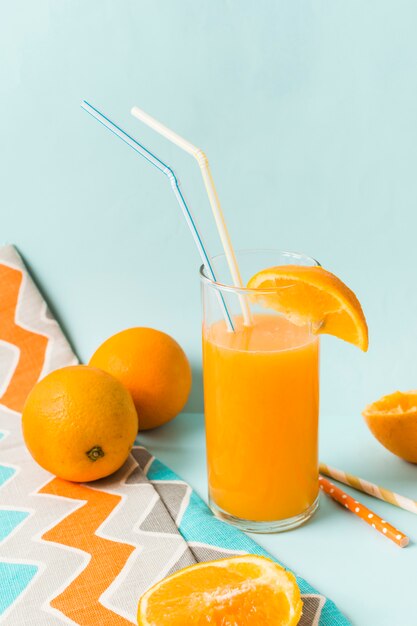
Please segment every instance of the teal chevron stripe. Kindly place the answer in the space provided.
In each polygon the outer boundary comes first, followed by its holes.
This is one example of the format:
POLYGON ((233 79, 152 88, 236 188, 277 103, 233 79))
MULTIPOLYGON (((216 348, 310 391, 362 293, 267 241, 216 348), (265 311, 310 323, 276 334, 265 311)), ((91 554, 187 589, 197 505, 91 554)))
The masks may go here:
POLYGON ((194 491, 191 494, 189 505, 183 515, 179 530, 188 542, 203 542, 213 546, 228 549, 244 550, 246 547, 239 545, 240 534, 231 526, 226 524, 214 517, 208 507, 194 491))
POLYGON ((2 485, 9 480, 11 476, 15 473, 16 469, 6 466, 1 466, 0 464, 0 486, 2 485))
POLYGON ((38 570, 38 566, 16 563, 12 563, 0 562, 0 615, 6 611, 9 606, 13 604, 18 597, 28 585, 36 574, 38 570))
POLYGON ((157 480, 179 480, 179 477, 171 470, 157 459, 154 459, 147 473, 147 477, 150 481, 157 480))
POLYGON ((28 517, 29 511, 10 510, 0 509, 0 542, 4 540, 12 531, 28 517))

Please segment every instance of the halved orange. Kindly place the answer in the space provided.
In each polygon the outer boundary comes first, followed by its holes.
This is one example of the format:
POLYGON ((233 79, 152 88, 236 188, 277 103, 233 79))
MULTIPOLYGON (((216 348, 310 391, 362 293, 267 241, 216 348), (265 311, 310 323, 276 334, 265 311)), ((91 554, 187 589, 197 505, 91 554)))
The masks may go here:
POLYGON ((330 334, 349 342, 365 351, 368 349, 368 330, 366 320, 360 302, 350 288, 336 276, 321 267, 315 266, 306 266, 288 265, 274 267, 260 271, 252 277, 247 285, 248 289, 254 289, 265 290, 259 296, 255 295, 253 299, 265 306, 279 311, 294 323, 300 325, 311 323, 315 332, 319 334, 330 334))
POLYGON ((417 390, 405 392, 397 391, 391 394, 384 396, 377 401, 367 406, 362 414, 371 432, 382 445, 394 454, 409 462, 417 463, 417 390))
POLYGON ((209 624, 217 626, 265 626, 270 624, 276 626, 295 626, 299 622, 302 611, 302 603, 299 590, 294 576, 276 563, 266 558, 253 555, 246 555, 202 563, 181 570, 159 582, 144 594, 140 600, 138 610, 138 626, 205 626, 209 624))

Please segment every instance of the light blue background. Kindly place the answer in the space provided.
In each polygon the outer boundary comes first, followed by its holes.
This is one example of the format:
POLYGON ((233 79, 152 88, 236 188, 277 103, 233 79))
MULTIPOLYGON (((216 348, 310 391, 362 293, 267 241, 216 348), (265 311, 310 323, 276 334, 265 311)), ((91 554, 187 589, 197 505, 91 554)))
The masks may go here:
MULTIPOLYGON (((130 106, 137 104, 207 151, 236 248, 277 247, 307 252, 343 278, 358 293, 368 318, 372 345, 368 354, 333 339, 323 339, 322 361, 323 448, 328 462, 338 462, 410 494, 415 469, 396 460, 375 443, 362 421, 359 410, 385 392, 416 387, 417 305, 416 275, 417 133, 417 4, 412 0, 317 0, 313 1, 185 0, 0 0, 0 240, 17 244, 81 357, 86 360, 105 337, 130 325, 150 325, 171 333, 184 347, 193 364, 196 379, 188 411, 201 411, 199 257, 165 179, 85 114, 78 105, 85 97, 175 167, 213 253, 220 249, 202 183, 195 162, 129 116, 130 106)), ((402 576, 413 581, 414 547, 402 552, 346 517, 338 524, 341 514, 327 504, 320 515, 328 521, 264 543, 347 609, 353 597, 355 624, 391 624, 412 593, 402 583, 402 576), (387 577, 393 573, 399 596, 388 597, 387 577), (377 610, 378 596, 390 610, 377 610)), ((190 480, 197 465, 184 460, 202 441, 200 432, 181 448, 156 433, 154 442, 177 470, 190 480)), ((408 531, 407 514, 390 510, 390 519, 408 531)), ((181 420, 172 432, 181 437, 181 420)))
POLYGON ((198 169, 193 159, 130 117, 129 108, 136 103, 207 151, 235 247, 276 247, 307 252, 350 284, 362 301, 370 325, 371 347, 368 355, 332 339, 323 341, 322 413, 349 413, 357 421, 364 404, 391 390, 416 387, 417 304, 415 243, 417 188, 417 73, 416 4, 412 1, 335 1, 221 0, 198 2, 190 0, 35 0, 0 1, 0 212, 1 240, 18 244, 82 358, 87 359, 103 338, 130 325, 151 325, 173 334, 186 349, 197 374, 189 410, 201 410, 200 357, 200 301, 197 271, 199 260, 190 235, 164 177, 108 133, 78 107, 82 98, 88 99, 174 166, 214 254, 220 247, 198 169))

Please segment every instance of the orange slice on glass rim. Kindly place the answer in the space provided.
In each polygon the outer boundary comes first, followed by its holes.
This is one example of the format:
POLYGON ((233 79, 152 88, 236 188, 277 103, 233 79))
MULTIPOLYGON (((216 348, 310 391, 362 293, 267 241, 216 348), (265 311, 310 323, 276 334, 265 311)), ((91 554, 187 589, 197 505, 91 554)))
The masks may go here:
POLYGON ((280 312, 293 323, 300 325, 311 323, 314 331, 319 334, 330 334, 351 343, 364 351, 368 350, 368 329, 365 317, 359 301, 351 289, 336 276, 319 266, 306 266, 288 265, 273 267, 261 271, 252 277, 247 285, 248 289, 254 289, 265 290, 258 295, 252 295, 251 299, 266 307, 274 309, 280 312))
POLYGON ((138 609, 138 626, 192 626, 238 624, 242 626, 264 626, 269 623, 278 626, 297 626, 302 613, 302 603, 299 589, 294 576, 276 563, 266 558, 253 555, 246 555, 197 564, 179 571, 157 583, 141 597, 138 609))

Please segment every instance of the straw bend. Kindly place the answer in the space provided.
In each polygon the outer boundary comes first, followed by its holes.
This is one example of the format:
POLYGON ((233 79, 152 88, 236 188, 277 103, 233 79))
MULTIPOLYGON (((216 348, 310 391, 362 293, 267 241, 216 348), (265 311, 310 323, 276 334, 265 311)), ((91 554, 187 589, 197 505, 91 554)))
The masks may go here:
MULTIPOLYGON (((240 289, 244 288, 236 257, 224 217, 217 192, 211 172, 208 159, 205 153, 191 143, 135 105, 131 110, 132 115, 175 144, 190 154, 197 160, 209 200, 219 235, 224 251, 234 286, 240 289)), ((240 293, 238 297, 242 311, 244 322, 247 326, 251 325, 251 314, 248 302, 246 297, 240 293)))
MULTIPOLYGON (((198 227, 196 222, 186 202, 183 194, 180 188, 180 184, 172 168, 165 163, 141 144, 134 139, 93 106, 84 100, 81 104, 81 107, 106 128, 136 152, 160 171, 167 176, 177 201, 182 211, 194 239, 197 248, 203 263, 206 266, 208 273, 212 280, 216 280, 210 257, 208 254, 198 227)), ((223 296, 220 292, 217 292, 220 306, 222 308, 227 327, 230 331, 234 331, 234 325, 223 296)))
POLYGON ((196 149, 195 157, 201 167, 209 168, 209 163, 208 158, 204 152, 200 149, 196 149))

